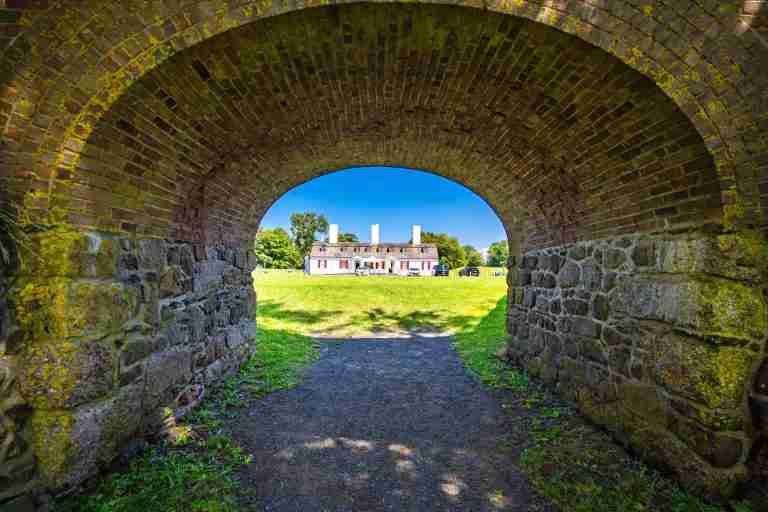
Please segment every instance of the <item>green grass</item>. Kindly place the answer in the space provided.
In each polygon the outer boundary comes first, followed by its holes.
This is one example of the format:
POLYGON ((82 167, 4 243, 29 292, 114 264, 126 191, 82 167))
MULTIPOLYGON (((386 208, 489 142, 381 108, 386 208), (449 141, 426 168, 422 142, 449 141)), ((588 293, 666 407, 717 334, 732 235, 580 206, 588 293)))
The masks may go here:
POLYGON ((497 303, 507 290, 505 277, 492 277, 491 272, 499 270, 484 268, 479 278, 458 278, 454 272, 451 277, 345 276, 307 276, 301 272, 257 271, 253 274, 258 296, 258 317, 260 324, 269 329, 279 329, 303 334, 333 336, 360 336, 383 333, 402 334, 415 331, 438 332, 455 332, 475 326, 497 303))

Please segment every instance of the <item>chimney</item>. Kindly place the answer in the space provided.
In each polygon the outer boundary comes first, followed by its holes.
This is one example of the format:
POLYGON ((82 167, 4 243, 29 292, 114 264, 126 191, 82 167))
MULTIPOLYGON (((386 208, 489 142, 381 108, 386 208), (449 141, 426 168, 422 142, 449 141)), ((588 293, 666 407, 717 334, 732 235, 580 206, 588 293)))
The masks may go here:
POLYGON ((338 242, 338 224, 330 224, 329 226, 328 237, 328 242, 332 244, 337 244, 338 242))
POLYGON ((375 224, 371 225, 371 243, 372 245, 376 245, 380 243, 380 228, 379 224, 375 224))
POLYGON ((419 225, 413 225, 412 228, 412 245, 420 245, 421 243, 421 226, 419 225))

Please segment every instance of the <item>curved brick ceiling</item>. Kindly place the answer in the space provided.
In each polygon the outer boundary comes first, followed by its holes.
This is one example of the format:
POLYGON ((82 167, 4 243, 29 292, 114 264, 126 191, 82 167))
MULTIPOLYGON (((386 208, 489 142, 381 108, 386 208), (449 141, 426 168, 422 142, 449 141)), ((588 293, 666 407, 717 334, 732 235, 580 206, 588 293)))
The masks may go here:
MULTIPOLYGON (((368 4, 314 9, 278 16, 225 33, 174 56, 133 85, 98 123, 81 155, 76 172, 64 177, 84 200, 82 223, 99 224, 101 211, 111 220, 120 219, 122 229, 183 238, 225 238, 253 232, 262 213, 285 191, 324 172, 352 165, 391 164, 431 170, 467 185, 488 200, 508 225, 524 214, 532 223, 530 244, 538 245, 701 222, 720 215, 720 191, 713 162, 692 124, 652 82, 613 57, 573 37, 526 20, 457 7, 368 4)), ((64 184, 62 207, 73 208, 70 189, 64 184)))
POLYGON ((625 232, 677 226, 720 218, 720 197, 733 201, 755 222, 756 212, 744 208, 763 174, 754 158, 745 166, 746 155, 759 156, 761 148, 743 141, 742 135, 757 127, 746 114, 759 98, 748 67, 753 55, 731 41, 733 32, 751 50, 758 47, 751 31, 734 28, 730 2, 679 9, 656 3, 516 1, 488 7, 534 19, 542 24, 472 9, 431 6, 345 6, 312 9, 246 24, 252 20, 293 9, 279 4, 216 7, 217 2, 145 3, 125 2, 107 16, 110 2, 58 2, 23 24, 31 27, 14 40, 2 63, 14 80, 3 91, 2 101, 12 103, 7 117, 5 162, 16 178, 32 174, 29 209, 63 207, 72 222, 112 229, 183 238, 229 238, 252 229, 261 213, 285 190, 317 174, 348 165, 382 163, 425 168, 459 180, 488 199, 508 225, 523 214, 533 222, 529 246, 625 232), (544 25, 553 25, 608 49, 631 66, 653 77, 689 116, 689 122, 649 79, 621 64, 617 58, 544 25), (733 46, 729 59, 708 44, 711 39, 733 46), (702 134, 719 170, 720 187, 716 186, 714 166, 695 130, 702 134), (647 31, 653 32, 655 43, 647 46, 647 31), (209 36, 245 24, 214 39, 209 36), (743 95, 730 93, 737 82, 743 95), (84 24, 66 22, 79 15, 84 24), (47 44, 30 44, 32 36, 47 44))

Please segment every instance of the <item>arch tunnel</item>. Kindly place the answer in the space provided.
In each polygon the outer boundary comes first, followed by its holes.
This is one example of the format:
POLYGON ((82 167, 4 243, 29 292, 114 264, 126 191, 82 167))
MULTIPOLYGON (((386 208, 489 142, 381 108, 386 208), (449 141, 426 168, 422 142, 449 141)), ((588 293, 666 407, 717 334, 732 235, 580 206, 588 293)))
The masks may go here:
POLYGON ((394 165, 428 170, 461 183, 482 196, 500 216, 509 237, 509 356, 577 402, 582 412, 647 459, 671 468, 684 483, 702 491, 727 493, 734 483, 760 475, 768 431, 768 365, 765 361, 766 205, 765 84, 766 45, 756 2, 514 1, 442 3, 306 3, 130 0, 125 2, 5 2, 3 34, 11 34, 3 53, 0 104, 3 200, 26 235, 3 268, 2 341, 3 394, 0 499, 41 488, 71 488, 109 464, 127 438, 154 425, 179 385, 220 380, 250 356, 255 342, 252 237, 269 206, 291 188, 327 172, 358 165, 394 165))

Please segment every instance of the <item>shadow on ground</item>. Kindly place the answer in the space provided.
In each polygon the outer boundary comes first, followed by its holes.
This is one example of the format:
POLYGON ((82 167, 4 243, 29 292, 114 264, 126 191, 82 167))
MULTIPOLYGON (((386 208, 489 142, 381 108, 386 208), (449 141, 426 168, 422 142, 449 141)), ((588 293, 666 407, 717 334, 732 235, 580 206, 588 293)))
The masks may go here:
POLYGON ((264 301, 259 303, 257 318, 277 321, 299 331, 322 337, 337 335, 347 332, 361 333, 365 332, 372 333, 452 333, 469 328, 479 320, 475 317, 466 315, 457 315, 446 310, 421 309, 405 313, 394 311, 387 311, 378 307, 363 309, 355 312, 338 310, 302 310, 290 309, 289 304, 273 301, 264 301))

